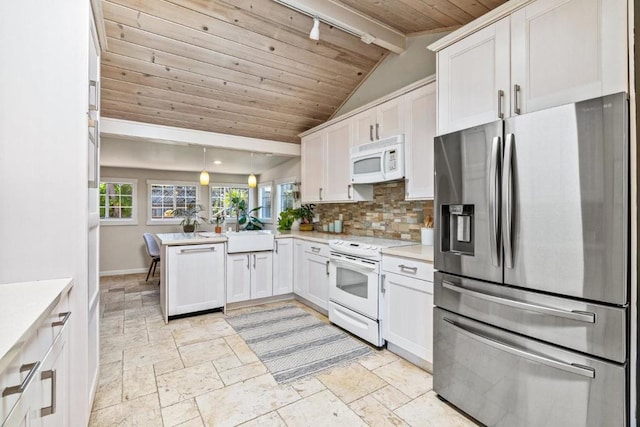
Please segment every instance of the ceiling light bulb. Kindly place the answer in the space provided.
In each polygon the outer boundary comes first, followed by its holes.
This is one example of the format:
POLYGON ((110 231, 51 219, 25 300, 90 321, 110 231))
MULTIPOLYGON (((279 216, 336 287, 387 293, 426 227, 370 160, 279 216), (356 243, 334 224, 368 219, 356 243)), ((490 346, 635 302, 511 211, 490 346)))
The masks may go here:
POLYGON ((215 165, 219 165, 222 164, 222 161, 218 160, 216 160, 213 162, 215 165))
POLYGON ((309 38, 313 40, 319 40, 319 34, 320 36, 319 29, 319 21, 317 17, 314 17, 313 24, 313 26, 309 35, 309 38))
POLYGON ((209 175, 207 171, 202 171, 200 175, 200 184, 204 186, 208 185, 209 183, 209 175))
POLYGON ((252 173, 251 173, 248 178, 248 186, 251 188, 256 188, 257 184, 257 180, 255 175, 252 173))

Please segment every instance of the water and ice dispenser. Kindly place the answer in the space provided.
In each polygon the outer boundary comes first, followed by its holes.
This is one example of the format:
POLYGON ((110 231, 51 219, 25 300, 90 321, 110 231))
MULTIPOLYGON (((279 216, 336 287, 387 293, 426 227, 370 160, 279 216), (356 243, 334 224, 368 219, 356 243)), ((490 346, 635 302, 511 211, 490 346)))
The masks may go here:
POLYGON ((464 255, 474 255, 474 204, 468 204, 464 205, 460 204, 442 205, 441 220, 442 227, 440 235, 442 252, 449 252, 464 255))

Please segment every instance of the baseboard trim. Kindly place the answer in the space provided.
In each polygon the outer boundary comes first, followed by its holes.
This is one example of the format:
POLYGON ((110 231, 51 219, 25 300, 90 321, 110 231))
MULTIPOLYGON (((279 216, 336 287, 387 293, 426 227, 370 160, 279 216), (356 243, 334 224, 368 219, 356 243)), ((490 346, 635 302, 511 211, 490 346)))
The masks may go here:
POLYGON ((117 270, 106 271, 102 271, 98 274, 102 277, 103 276, 113 276, 131 274, 145 273, 149 270, 146 268, 139 268, 135 269, 117 270))

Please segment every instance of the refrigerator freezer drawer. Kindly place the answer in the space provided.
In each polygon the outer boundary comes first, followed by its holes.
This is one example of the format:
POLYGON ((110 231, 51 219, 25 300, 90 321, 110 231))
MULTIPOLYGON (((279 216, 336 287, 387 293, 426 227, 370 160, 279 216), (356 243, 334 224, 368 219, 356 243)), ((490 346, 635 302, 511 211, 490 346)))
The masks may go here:
POLYGON ((627 359, 626 336, 626 308, 609 306, 542 294, 455 276, 438 272, 435 274, 434 295, 435 305, 456 313, 487 323, 551 343, 621 363, 627 359))
POLYGON ((440 396, 470 415, 488 426, 563 426, 626 426, 627 408, 625 380, 627 365, 606 362, 536 341, 492 327, 440 309, 436 308, 434 319, 435 323, 434 352, 434 389, 440 396))

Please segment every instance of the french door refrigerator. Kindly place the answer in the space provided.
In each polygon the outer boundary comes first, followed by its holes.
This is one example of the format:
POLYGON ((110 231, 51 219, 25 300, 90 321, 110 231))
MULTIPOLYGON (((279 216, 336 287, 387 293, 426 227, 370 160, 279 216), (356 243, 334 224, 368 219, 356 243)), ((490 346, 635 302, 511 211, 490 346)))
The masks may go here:
POLYGON ((629 302, 629 193, 628 98, 622 93, 522 115, 435 138, 435 195, 436 237, 435 241, 434 388, 438 395, 484 424, 494 426, 628 426, 629 302))

